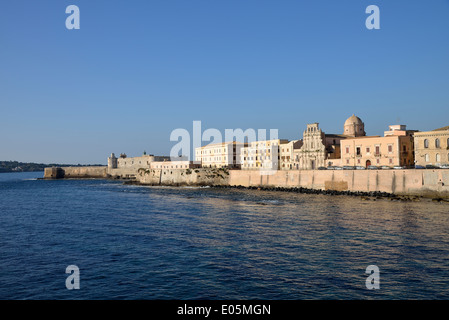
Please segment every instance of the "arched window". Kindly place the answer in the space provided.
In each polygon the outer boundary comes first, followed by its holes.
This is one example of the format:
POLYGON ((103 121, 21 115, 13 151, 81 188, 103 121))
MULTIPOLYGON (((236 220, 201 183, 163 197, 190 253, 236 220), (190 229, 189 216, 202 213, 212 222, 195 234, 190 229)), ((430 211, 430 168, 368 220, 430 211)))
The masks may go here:
POLYGON ((429 155, 427 154, 425 154, 425 162, 429 162, 429 155))
POLYGON ((435 146, 436 148, 440 148, 440 141, 437 137, 437 139, 435 139, 435 146))
POLYGON ((436 154, 436 162, 439 163, 441 161, 440 156, 440 154, 436 154))
POLYGON ((428 139, 425 139, 424 142, 424 148, 428 148, 429 147, 429 143, 428 139))

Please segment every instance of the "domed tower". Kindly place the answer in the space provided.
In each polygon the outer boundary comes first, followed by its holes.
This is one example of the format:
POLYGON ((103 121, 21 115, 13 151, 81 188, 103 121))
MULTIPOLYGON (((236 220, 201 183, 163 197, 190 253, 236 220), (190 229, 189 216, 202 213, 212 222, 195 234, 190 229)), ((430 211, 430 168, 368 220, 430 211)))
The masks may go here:
POLYGON ((358 117, 353 114, 352 116, 345 121, 343 134, 347 136, 356 137, 363 136, 367 135, 364 129, 364 124, 362 120, 358 117))

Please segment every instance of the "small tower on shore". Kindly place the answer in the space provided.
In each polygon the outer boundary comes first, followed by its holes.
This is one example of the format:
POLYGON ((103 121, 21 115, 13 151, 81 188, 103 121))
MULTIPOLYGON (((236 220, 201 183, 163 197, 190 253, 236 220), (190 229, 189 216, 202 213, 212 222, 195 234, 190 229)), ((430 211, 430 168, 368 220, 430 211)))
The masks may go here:
POLYGON ((116 169, 117 167, 117 159, 114 153, 112 153, 110 157, 108 159, 108 169, 116 169))

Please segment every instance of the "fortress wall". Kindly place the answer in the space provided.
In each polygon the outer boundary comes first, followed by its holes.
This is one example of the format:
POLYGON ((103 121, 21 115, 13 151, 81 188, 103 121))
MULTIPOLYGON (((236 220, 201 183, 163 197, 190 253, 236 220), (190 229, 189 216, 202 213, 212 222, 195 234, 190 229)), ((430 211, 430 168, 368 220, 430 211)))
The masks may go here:
POLYGON ((141 184, 152 185, 172 185, 176 186, 183 185, 191 186, 210 185, 229 185, 229 171, 216 168, 200 168, 196 169, 152 169, 140 170, 136 177, 141 184))
POLYGON ((136 176, 138 168, 128 167, 126 168, 117 168, 113 169, 109 168, 107 170, 108 175, 112 177, 129 178, 133 178, 136 176))
POLYGON ((107 178, 107 166, 89 166, 87 167, 72 167, 44 168, 44 179, 59 179, 63 178, 67 179, 74 178, 107 178))

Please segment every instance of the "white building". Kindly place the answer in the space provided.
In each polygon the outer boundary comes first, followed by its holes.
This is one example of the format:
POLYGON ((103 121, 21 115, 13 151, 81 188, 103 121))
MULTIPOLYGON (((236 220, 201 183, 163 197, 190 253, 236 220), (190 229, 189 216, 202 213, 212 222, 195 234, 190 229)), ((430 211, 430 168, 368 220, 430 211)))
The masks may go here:
POLYGON ((234 142, 228 142, 211 144, 201 147, 195 149, 195 161, 200 163, 202 167, 215 168, 240 168, 240 153, 242 148, 248 144, 239 142, 232 141, 234 142))

